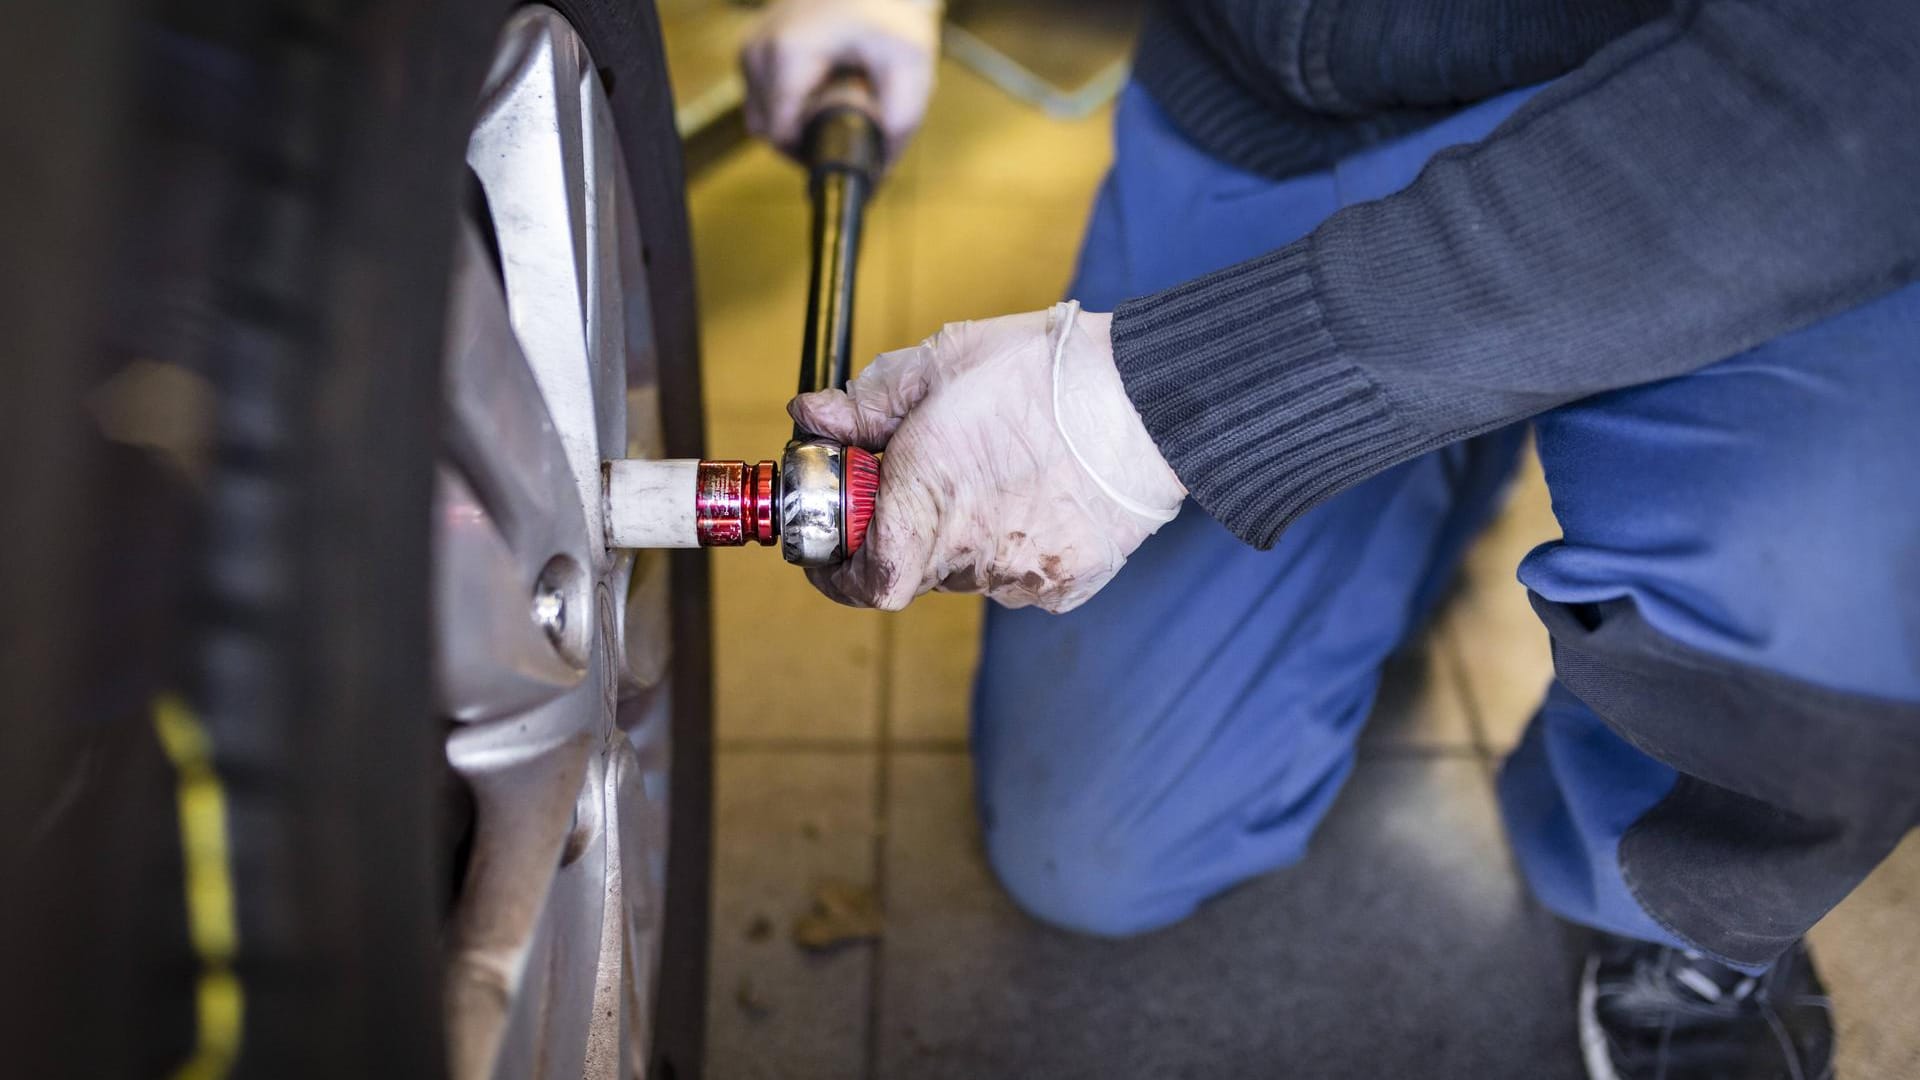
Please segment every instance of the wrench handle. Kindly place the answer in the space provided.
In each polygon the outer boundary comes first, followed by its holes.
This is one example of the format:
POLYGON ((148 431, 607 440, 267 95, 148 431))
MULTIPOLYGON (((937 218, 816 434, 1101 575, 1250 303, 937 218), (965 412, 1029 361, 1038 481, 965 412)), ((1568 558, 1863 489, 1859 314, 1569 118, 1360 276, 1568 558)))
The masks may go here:
POLYGON ((836 72, 815 95, 803 139, 803 161, 808 171, 812 214, 810 280, 798 386, 801 393, 845 385, 849 377, 854 288, 865 205, 879 176, 884 159, 884 142, 877 120, 877 104, 868 78, 857 70, 845 69, 836 72))

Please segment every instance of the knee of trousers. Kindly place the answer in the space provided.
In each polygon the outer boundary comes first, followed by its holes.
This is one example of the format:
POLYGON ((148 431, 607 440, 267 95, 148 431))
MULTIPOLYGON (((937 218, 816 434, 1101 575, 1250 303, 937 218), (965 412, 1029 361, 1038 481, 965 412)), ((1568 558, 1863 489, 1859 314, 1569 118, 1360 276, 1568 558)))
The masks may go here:
POLYGON ((1192 910, 1195 900, 1182 898, 1175 887, 1149 865, 1149 854, 1139 847, 1103 840, 1098 832, 1061 816, 1041 816, 989 826, 985 839, 988 861, 1001 884, 1019 907, 1038 920, 1069 931, 1106 938, 1120 938, 1146 932, 1174 922, 1192 910))
POLYGON ((1768 963, 1853 889, 1920 819, 1920 703, 1840 692, 1700 652, 1660 634, 1646 623, 1629 600, 1569 606, 1534 595, 1534 606, 1551 633, 1559 682, 1636 748, 1680 774, 1670 792, 1630 826, 1620 839, 1618 859, 1625 882, 1648 913, 1678 936, 1721 958, 1752 966, 1768 963))

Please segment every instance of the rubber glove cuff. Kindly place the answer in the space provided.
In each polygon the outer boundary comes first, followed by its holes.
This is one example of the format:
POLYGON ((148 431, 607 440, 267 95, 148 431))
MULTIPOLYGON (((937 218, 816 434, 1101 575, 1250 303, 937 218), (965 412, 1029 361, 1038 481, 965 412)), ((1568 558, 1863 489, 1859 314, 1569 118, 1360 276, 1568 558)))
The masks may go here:
POLYGON ((1138 411, 1127 396, 1112 355, 1109 332, 1112 314, 1084 312, 1076 299, 1049 308, 1048 331, 1052 355, 1052 405, 1056 428, 1074 459, 1106 497, 1153 528, 1176 516, 1187 490, 1152 440, 1138 411))

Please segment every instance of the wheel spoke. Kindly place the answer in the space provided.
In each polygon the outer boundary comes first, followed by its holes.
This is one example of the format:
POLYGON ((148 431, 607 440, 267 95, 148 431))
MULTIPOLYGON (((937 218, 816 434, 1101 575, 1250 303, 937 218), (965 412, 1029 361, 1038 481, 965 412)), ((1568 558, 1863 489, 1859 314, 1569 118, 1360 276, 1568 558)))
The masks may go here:
POLYGON ((517 1001, 542 984, 536 953, 549 895, 573 821, 574 808, 591 756, 591 740, 581 737, 542 760, 522 762, 516 767, 467 774, 476 803, 474 842, 460 906, 453 927, 449 973, 449 1036, 454 1077, 489 1076, 502 1050, 507 1023, 517 1001))
MULTIPOLYGON (((598 403, 596 389, 604 384, 591 343, 599 334, 622 336, 601 311, 610 303, 593 284, 596 262, 592 252, 607 232, 593 191, 614 185, 592 181, 595 156, 613 151, 603 136, 589 142, 586 101, 599 92, 597 77, 566 22, 552 10, 532 6, 514 15, 503 37, 502 51, 483 94, 481 115, 469 143, 468 162, 486 194, 498 244, 511 321, 564 445, 592 537, 601 535, 599 494, 603 415, 615 410, 621 421, 610 430, 624 434, 624 395, 615 392, 615 404, 598 403)), ((619 451, 623 436, 605 449, 619 451)))
POLYGON ((453 929, 449 975, 449 1022, 456 1077, 505 1076, 578 1076, 583 1063, 606 918, 608 801, 604 681, 597 670, 586 684, 529 716, 457 729, 449 745, 449 760, 473 790, 476 810, 473 848, 453 929))
POLYGON ((631 933, 636 918, 647 921, 653 894, 630 888, 628 866, 645 862, 646 822, 637 824, 628 807, 637 774, 630 745, 614 739, 609 753, 605 792, 608 808, 606 840, 605 917, 602 927, 600 964, 595 985, 584 1075, 589 1080, 619 1080, 624 1077, 644 1075, 651 1012, 632 1008, 635 1001, 650 1001, 654 952, 635 948, 631 933))
MULTIPOLYGON (((645 280, 625 274, 627 262, 637 263, 638 237, 632 226, 629 190, 621 164, 619 142, 598 73, 588 63, 580 75, 579 94, 584 149, 587 214, 587 332, 596 429, 601 453, 607 457, 625 456, 628 442, 625 389, 627 385, 629 281, 645 280), (634 249, 631 259, 623 258, 623 249, 634 249)), ((636 290, 640 303, 644 304, 644 290, 636 290)))
POLYGON ((579 682, 585 667, 583 626, 546 630, 534 618, 535 594, 558 587, 583 619, 587 602, 585 570, 592 558, 585 524, 564 450, 506 317, 505 299, 475 232, 469 227, 456 247, 445 375, 447 460, 436 477, 435 593, 437 682, 442 713, 464 721, 494 717, 526 709, 579 682))
POLYGON ((654 326, 638 221, 623 158, 616 157, 615 164, 620 181, 617 190, 620 272, 627 285, 624 294, 626 333, 627 456, 657 458, 666 454, 659 393, 659 359, 655 345, 654 326))

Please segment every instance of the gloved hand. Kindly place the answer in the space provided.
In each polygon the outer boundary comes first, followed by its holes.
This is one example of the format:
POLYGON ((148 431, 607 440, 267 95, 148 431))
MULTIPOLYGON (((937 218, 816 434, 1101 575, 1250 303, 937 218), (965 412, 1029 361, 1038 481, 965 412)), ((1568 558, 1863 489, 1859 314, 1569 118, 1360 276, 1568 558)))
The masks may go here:
POLYGON ((788 408, 797 423, 818 434, 884 452, 879 500, 864 545, 846 564, 808 571, 816 587, 842 603, 897 610, 928 589, 983 593, 1009 607, 1035 605, 1057 613, 1079 606, 1113 578, 1134 548, 1177 513, 1186 490, 1158 450, 1126 393, 1110 352, 1110 315, 1081 312, 1075 302, 1044 311, 948 326, 918 346, 881 355, 844 391, 828 390, 795 397, 788 408))
POLYGON ((939 0, 781 0, 768 9, 741 49, 741 64, 747 86, 745 117, 749 130, 791 154, 799 149, 808 100, 838 66, 856 67, 865 72, 873 86, 880 113, 877 120, 885 138, 889 161, 894 160, 923 120, 933 85, 941 12, 939 0))

